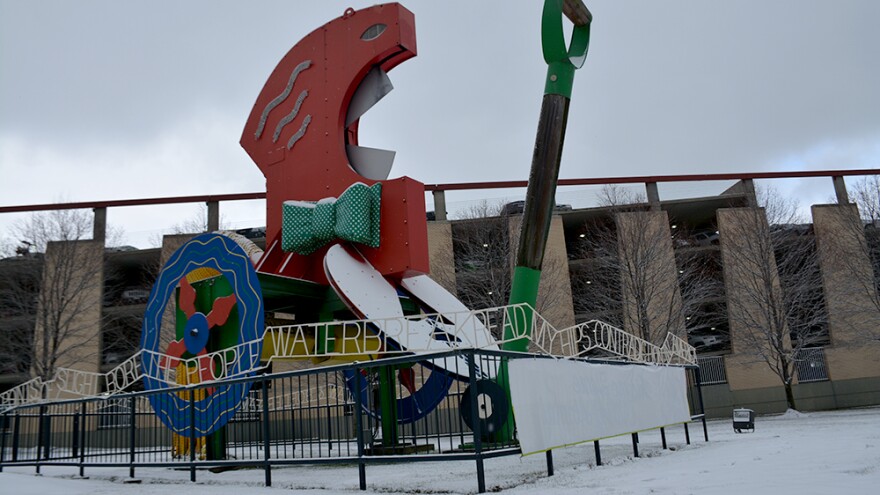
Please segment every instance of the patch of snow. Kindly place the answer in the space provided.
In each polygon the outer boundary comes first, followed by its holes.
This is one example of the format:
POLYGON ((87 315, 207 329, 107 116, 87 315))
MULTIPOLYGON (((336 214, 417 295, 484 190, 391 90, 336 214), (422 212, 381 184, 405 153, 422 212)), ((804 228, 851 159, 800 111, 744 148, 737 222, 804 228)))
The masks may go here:
POLYGON ((793 419, 806 417, 810 416, 806 413, 800 412, 800 411, 788 408, 780 417, 787 419, 793 419))
MULTIPOLYGON (((663 494, 727 495, 734 493, 800 495, 824 493, 875 494, 880 481, 880 407, 842 411, 799 413, 756 417, 754 433, 735 434, 730 419, 708 421, 710 442, 704 442, 701 423, 690 425, 691 445, 686 445, 682 426, 667 428, 668 451, 662 449, 659 430, 639 433, 639 458, 634 458, 629 435, 601 441, 603 466, 596 466, 592 443, 553 451, 555 476, 547 477, 544 455, 485 459, 487 491, 502 490, 513 495, 605 493, 622 495, 663 494)), ((272 470, 273 487, 263 487, 264 473, 260 468, 216 473, 199 469, 196 483, 189 482, 189 471, 158 468, 137 468, 136 475, 142 484, 123 484, 129 474, 127 468, 85 468, 86 479, 76 479, 77 467, 42 466, 43 477, 34 476, 34 468, 14 467, 0 472, 0 493, 33 495, 165 495, 176 492, 191 495, 266 495, 279 493, 334 495, 358 493, 418 493, 469 494, 477 492, 476 465, 470 461, 367 465, 367 492, 358 492, 358 473, 356 464, 277 467, 272 470)))

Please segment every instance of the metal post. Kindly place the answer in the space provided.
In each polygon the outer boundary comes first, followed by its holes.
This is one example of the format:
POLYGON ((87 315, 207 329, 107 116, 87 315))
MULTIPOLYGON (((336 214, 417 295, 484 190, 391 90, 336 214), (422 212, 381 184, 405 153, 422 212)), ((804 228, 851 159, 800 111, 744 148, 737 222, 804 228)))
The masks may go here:
POLYGON ((661 427, 660 430, 662 443, 662 447, 665 451, 667 448, 667 444, 665 432, 665 428, 661 427))
POLYGON ((0 432, 0 473, 2 473, 5 456, 6 445, 9 427, 10 416, 5 413, 1 416, 4 427, 0 432))
POLYGON ((79 449, 80 451, 79 439, 80 425, 79 427, 80 419, 78 414, 73 414, 73 423, 71 433, 71 441, 72 445, 71 450, 72 457, 75 458, 79 457, 79 449))
POLYGON ((195 406, 194 389, 189 389, 190 421, 189 442, 190 458, 190 478, 191 482, 196 482, 195 456, 196 443, 195 434, 195 406))
POLYGON ((131 396, 129 402, 130 412, 129 410, 130 429, 129 427, 130 456, 129 478, 135 478, 136 439, 136 414, 135 416, 136 406, 136 396, 131 396))
POLYGON ((686 444, 689 445, 690 445, 690 438, 689 434, 688 423, 684 423, 684 429, 686 440, 686 444))
POLYGON ((552 450, 547 450, 546 453, 546 460, 547 464, 548 476, 553 476, 554 474, 553 458, 552 454, 552 450))
POLYGON ((634 457, 638 458, 639 457, 638 444, 638 433, 633 433, 632 436, 632 442, 634 457))
POLYGON ((13 421, 13 432, 12 455, 12 462, 16 462, 18 459, 19 439, 20 425, 20 417, 17 410, 13 421))
POLYGON ((207 232, 213 232, 219 230, 219 201, 206 201, 207 209, 207 232))
POLYGON ((40 475, 40 462, 42 458, 44 447, 43 449, 44 439, 43 437, 44 433, 44 415, 45 405, 39 406, 38 421, 38 427, 37 440, 38 446, 37 451, 37 455, 35 467, 35 472, 40 475))
POLYGON ((595 440, 594 443, 594 451, 595 455, 596 463, 597 466, 601 466, 602 464, 599 440, 595 440))
POLYGON ((354 413, 356 426, 359 484, 360 490, 366 490, 366 480, 364 454, 364 442, 362 396, 362 379, 361 370, 357 368, 354 371, 355 385, 354 389, 355 409, 354 413))
POLYGON ((271 487, 272 483, 271 478, 270 449, 270 432, 268 398, 268 380, 263 377, 262 384, 263 403, 262 412, 263 422, 262 426, 263 432, 263 439, 265 470, 265 486, 271 487))
POLYGON ((379 392, 380 401, 379 408, 381 416, 382 438, 382 446, 393 452, 395 447, 400 446, 397 424, 397 404, 396 385, 395 366, 388 365, 379 367, 379 392))
POLYGON ((443 221, 447 220, 447 215, 445 197, 445 191, 441 190, 436 190, 432 192, 434 202, 434 206, 435 220, 439 221, 443 221))
POLYGON ((702 391, 701 372, 699 367, 694 368, 696 386, 697 390, 698 402, 700 409, 701 418, 703 429, 704 435, 704 439, 707 443, 709 441, 705 413, 702 391))
MULTIPOLYGON (((333 446, 333 424, 331 414, 332 416, 332 411, 329 399, 328 400, 328 404, 326 409, 327 415, 327 437, 328 449, 332 454, 333 446)), ((326 377, 325 382, 326 384, 326 377)), ((338 398, 337 403, 338 405, 338 398)))
POLYGON ((480 419, 478 411, 479 405, 476 384, 477 381, 475 367, 475 354, 472 350, 467 353, 468 357, 469 381, 470 385, 468 388, 470 394, 471 404, 471 416, 473 428, 474 442, 474 450, 476 462, 478 483, 478 492, 483 494, 486 490, 485 485, 485 477, 482 452, 482 436, 480 419))
POLYGON ((81 414, 80 430, 79 434, 81 439, 81 444, 79 464, 79 476, 84 478, 84 464, 85 450, 86 426, 87 422, 86 415, 86 403, 84 400, 81 404, 80 416, 81 414))

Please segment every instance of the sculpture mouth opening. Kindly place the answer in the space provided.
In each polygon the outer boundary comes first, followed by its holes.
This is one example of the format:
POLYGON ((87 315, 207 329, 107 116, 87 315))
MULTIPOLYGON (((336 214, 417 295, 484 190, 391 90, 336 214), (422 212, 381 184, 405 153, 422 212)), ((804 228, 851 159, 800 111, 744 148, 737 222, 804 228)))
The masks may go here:
POLYGON ((396 153, 395 151, 361 146, 357 144, 357 129, 360 118, 393 89, 393 85, 386 71, 379 65, 374 65, 360 83, 353 95, 349 104, 345 121, 346 135, 345 149, 349 164, 356 173, 368 179, 375 180, 384 180, 388 178, 396 153))

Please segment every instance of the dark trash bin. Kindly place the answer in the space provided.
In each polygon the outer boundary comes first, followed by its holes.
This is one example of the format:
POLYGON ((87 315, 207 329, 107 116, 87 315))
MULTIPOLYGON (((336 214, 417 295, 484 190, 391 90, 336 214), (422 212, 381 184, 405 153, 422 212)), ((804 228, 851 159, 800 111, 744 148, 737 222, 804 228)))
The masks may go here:
POLYGON ((754 423, 755 413, 752 409, 739 408, 733 410, 733 428, 736 433, 741 433, 744 431, 754 432, 754 423))

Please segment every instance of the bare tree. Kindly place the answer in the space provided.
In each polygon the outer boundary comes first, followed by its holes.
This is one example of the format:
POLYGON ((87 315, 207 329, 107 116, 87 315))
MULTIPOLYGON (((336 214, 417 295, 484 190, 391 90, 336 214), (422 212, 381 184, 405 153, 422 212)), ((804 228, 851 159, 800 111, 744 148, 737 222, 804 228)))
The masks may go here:
POLYGON ((600 194, 600 202, 605 209, 584 225, 581 235, 571 243, 571 249, 577 261, 573 263, 572 283, 576 310, 581 320, 598 319, 622 328, 652 343, 661 344, 669 332, 683 337, 687 327, 707 322, 712 315, 701 316, 700 308, 713 297, 718 297, 720 284, 696 252, 685 252, 677 256, 673 255, 673 244, 688 236, 682 227, 671 232, 663 213, 650 211, 643 196, 616 186, 605 186, 600 194))
POLYGON ((847 192, 857 208, 852 205, 816 206, 813 215, 818 215, 827 231, 823 232, 821 249, 826 282, 832 285, 837 296, 833 302, 835 313, 844 324, 845 331, 835 331, 835 335, 847 334, 847 339, 836 339, 835 345, 848 344, 860 345, 866 343, 880 341, 880 272, 880 176, 867 176, 856 182, 847 192))
POLYGON ((880 176, 872 175, 860 179, 848 192, 849 197, 858 207, 862 219, 867 223, 879 227, 878 222, 880 222, 880 176))
MULTIPOLYGON (((706 250, 699 246, 695 247, 689 245, 676 249, 676 261, 679 289, 681 296, 681 311, 684 316, 684 325, 689 334, 699 331, 710 331, 726 337, 729 346, 729 331, 727 327, 728 316, 720 256, 718 251, 706 250)), ((683 239, 692 239, 690 232, 683 228, 679 227, 672 242, 693 243, 683 239)))
POLYGON ((574 308, 578 321, 600 320, 617 327, 624 327, 621 267, 617 246, 617 236, 615 224, 611 218, 604 217, 589 222, 584 226, 585 232, 568 248, 573 257, 571 275, 574 308))
MULTIPOLYGON (((458 297, 469 308, 478 309, 503 306, 508 304, 512 280, 514 250, 511 240, 519 237, 516 225, 502 204, 483 201, 469 208, 452 227, 455 276, 458 297)), ((567 303, 558 297, 562 289, 561 285, 567 278, 567 267, 564 263, 546 256, 542 269, 541 285, 536 310, 542 314, 552 312, 554 308, 567 303)), ((443 274, 435 274, 439 279, 443 274)))
POLYGON ((607 184, 602 187, 597 195, 597 203, 599 207, 608 208, 617 211, 635 211, 643 208, 647 204, 646 195, 629 188, 624 187, 618 184, 607 184))
MULTIPOLYGON (((197 211, 190 216, 182 219, 173 225, 164 232, 160 233, 155 233, 150 236, 149 242, 154 247, 161 247, 163 244, 163 237, 167 234, 174 235, 191 234, 195 235, 208 231, 208 209, 206 204, 200 203, 197 211)), ((230 228, 225 215, 221 214, 219 220, 219 230, 226 230, 230 228)))
POLYGON ((5 307, 11 307, 18 317, 27 321, 26 331, 3 332, 2 353, 30 357, 31 372, 44 379, 52 379, 58 366, 69 365, 90 357, 97 347, 91 341, 99 337, 100 321, 97 329, 94 314, 100 319, 104 269, 103 242, 99 248, 84 242, 90 235, 92 227, 90 214, 81 210, 56 210, 32 215, 29 219, 14 226, 11 232, 20 245, 15 258, 4 260, 4 283, 0 285, 0 299, 5 307))
POLYGON ((616 212, 645 211, 645 196, 615 184, 610 184, 602 187, 597 196, 599 206, 608 210, 608 215, 600 215, 585 224, 579 238, 569 245, 569 250, 575 260, 572 264, 572 290, 574 294, 574 308, 579 320, 600 320, 617 327, 624 328, 626 320, 623 309, 623 278, 621 274, 621 257, 619 251, 616 212))
MULTIPOLYGON (((25 246, 20 246, 19 254, 13 254, 0 260, 0 374, 27 374, 30 368, 33 351, 32 335, 34 331, 37 300, 36 295, 39 291, 43 260, 41 256, 33 255, 24 249, 25 246)), ((14 249, 4 254, 15 253, 14 249)))
POLYGON ((706 266, 706 259, 695 251, 684 251, 673 257, 672 244, 674 240, 665 222, 658 221, 650 211, 628 212, 616 211, 608 217, 591 222, 587 225, 576 252, 578 271, 572 278, 573 289, 579 296, 575 298, 576 310, 583 319, 599 319, 620 327, 644 339, 657 344, 662 343, 667 333, 673 333, 685 338, 686 329, 714 323, 721 316, 717 313, 703 314, 702 308, 709 301, 723 294, 718 280, 706 266))
POLYGON ((733 349, 739 354, 751 355, 758 361, 765 363, 782 382, 789 408, 796 409, 792 386, 798 362, 806 358, 805 349, 827 341, 827 312, 825 308, 818 254, 811 226, 802 224, 796 201, 782 196, 773 189, 758 189, 759 208, 740 208, 727 210, 718 218, 722 224, 722 246, 730 323, 736 336, 733 349))

